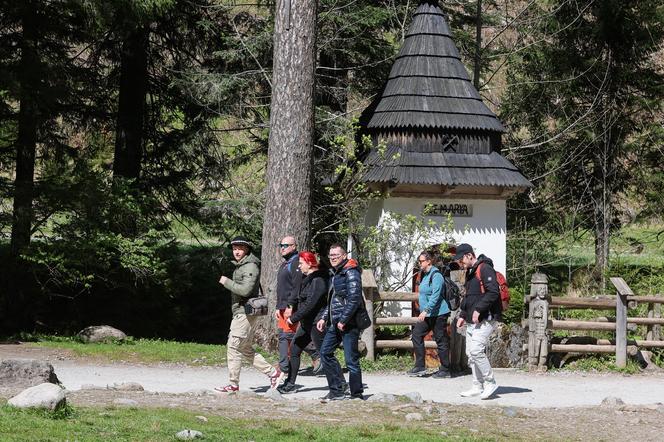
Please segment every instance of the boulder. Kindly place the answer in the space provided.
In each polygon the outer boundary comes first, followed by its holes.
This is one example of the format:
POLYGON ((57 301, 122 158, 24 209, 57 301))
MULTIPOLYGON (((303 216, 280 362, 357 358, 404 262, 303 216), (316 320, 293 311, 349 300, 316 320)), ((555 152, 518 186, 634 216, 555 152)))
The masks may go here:
POLYGON ((9 405, 19 408, 43 408, 51 410, 58 409, 66 404, 66 391, 61 387, 52 383, 43 383, 29 388, 8 400, 9 405))
POLYGON ((411 402, 418 404, 421 404, 423 401, 421 394, 418 392, 410 392, 405 394, 402 396, 411 402))
POLYGON ((192 440, 197 438, 201 438, 204 436, 203 435, 200 431, 188 429, 186 429, 179 432, 175 435, 176 438, 180 440, 192 440))
POLYGON ((45 361, 26 359, 8 359, 0 362, 0 385, 5 386, 35 386, 43 383, 60 384, 51 364, 45 361))
POLYGON ((78 336, 83 342, 92 343, 110 341, 123 341, 128 337, 125 333, 117 329, 107 325, 102 325, 98 326, 91 326, 79 331, 78 336))
POLYGON ((527 330, 517 324, 507 325, 503 323, 496 323, 496 327, 489 339, 489 344, 487 350, 487 355, 493 368, 524 368, 527 357, 527 351, 524 351, 523 346, 528 340, 527 330))
POLYGON ((122 391, 144 391, 144 387, 140 384, 135 382, 126 382, 122 383, 115 383, 111 386, 108 387, 108 389, 122 391))

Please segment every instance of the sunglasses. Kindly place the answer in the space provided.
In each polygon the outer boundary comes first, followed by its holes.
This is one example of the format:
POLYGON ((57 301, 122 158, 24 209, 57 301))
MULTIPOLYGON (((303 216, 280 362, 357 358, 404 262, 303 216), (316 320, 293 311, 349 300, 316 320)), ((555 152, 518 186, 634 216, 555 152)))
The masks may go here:
POLYGON ((426 259, 418 259, 419 264, 420 263, 423 263, 429 261, 426 259))
POLYGON ((287 244, 281 243, 277 245, 281 248, 287 248, 294 245, 295 244, 287 244))

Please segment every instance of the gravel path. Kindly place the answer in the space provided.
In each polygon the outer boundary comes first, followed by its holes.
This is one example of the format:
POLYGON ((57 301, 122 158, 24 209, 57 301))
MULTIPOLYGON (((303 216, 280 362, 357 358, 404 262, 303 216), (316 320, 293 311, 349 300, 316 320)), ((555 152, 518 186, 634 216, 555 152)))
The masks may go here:
MULTIPOLYGON (((535 408, 598 406, 608 396, 621 398, 626 404, 645 405, 664 402, 664 374, 658 373, 633 375, 559 372, 542 374, 533 374, 510 369, 496 369, 496 378, 500 386, 495 399, 481 402, 478 398, 460 398, 459 393, 470 386, 471 378, 468 374, 450 379, 410 378, 402 374, 386 373, 364 374, 365 392, 367 396, 379 393, 403 394, 411 392, 419 392, 424 400, 453 404, 480 404, 535 408)), ((86 384, 104 387, 115 383, 130 382, 140 383, 148 392, 181 393, 204 389, 208 390, 227 383, 228 371, 224 368, 195 367, 160 365, 156 366, 121 364, 105 365, 81 363, 76 361, 51 361, 58 377, 68 390, 77 390, 86 384)), ((298 383, 301 387, 298 393, 284 396, 289 400, 314 399, 327 393, 325 377, 299 376, 298 383)), ((241 389, 264 392, 269 384, 265 376, 249 367, 242 370, 241 389)))

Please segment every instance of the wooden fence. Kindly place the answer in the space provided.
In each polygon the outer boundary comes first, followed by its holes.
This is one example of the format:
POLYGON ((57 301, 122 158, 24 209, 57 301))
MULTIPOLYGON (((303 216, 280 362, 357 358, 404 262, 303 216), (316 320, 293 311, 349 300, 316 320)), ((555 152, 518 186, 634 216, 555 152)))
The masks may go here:
MULTIPOLYGON (((588 298, 550 297, 545 298, 548 305, 547 312, 552 307, 560 307, 568 309, 582 309, 609 310, 615 313, 614 317, 609 316, 594 318, 593 320, 549 319, 547 314, 546 329, 551 330, 613 331, 615 340, 597 339, 595 344, 553 344, 547 343, 549 352, 556 353, 614 353, 616 357, 616 366, 625 368, 629 346, 630 354, 635 354, 638 348, 664 348, 661 330, 664 320, 661 316, 661 306, 664 302, 664 296, 636 296, 622 278, 609 278, 616 290, 616 296, 597 299, 588 298), (646 340, 627 340, 628 324, 647 326, 646 340), (648 303, 648 317, 627 317, 628 308, 635 308, 640 303, 648 303)), ((524 301, 527 305, 537 297, 535 285, 546 284, 546 277, 540 273, 533 276, 530 295, 525 296, 524 301)), ((539 350, 530 343, 527 350, 530 364, 537 359, 539 350)), ((529 333, 535 333, 534 320, 524 320, 524 326, 530 327, 529 333)))

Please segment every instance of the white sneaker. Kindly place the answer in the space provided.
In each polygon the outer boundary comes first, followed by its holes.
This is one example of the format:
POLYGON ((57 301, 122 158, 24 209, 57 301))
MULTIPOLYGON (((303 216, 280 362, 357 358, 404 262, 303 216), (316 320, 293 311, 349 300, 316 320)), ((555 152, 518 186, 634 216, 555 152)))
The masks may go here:
POLYGON ((462 397, 471 397, 480 395, 483 393, 483 389, 479 386, 477 385, 473 385, 473 387, 469 390, 464 391, 460 393, 461 398, 462 397))
POLYGON ((494 394, 498 388, 498 386, 495 382, 493 383, 485 383, 485 387, 483 392, 481 394, 480 398, 483 400, 489 399, 490 397, 494 395, 494 394))

